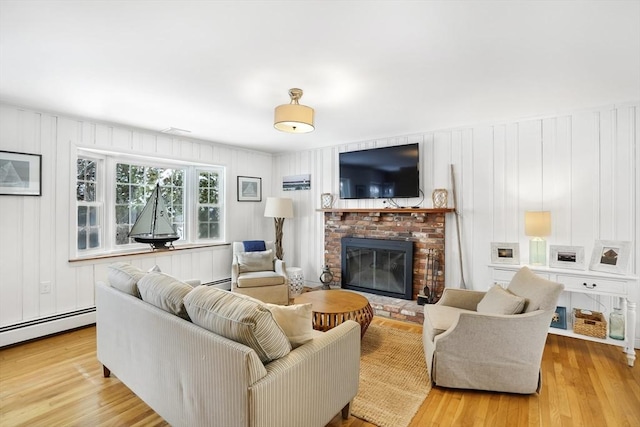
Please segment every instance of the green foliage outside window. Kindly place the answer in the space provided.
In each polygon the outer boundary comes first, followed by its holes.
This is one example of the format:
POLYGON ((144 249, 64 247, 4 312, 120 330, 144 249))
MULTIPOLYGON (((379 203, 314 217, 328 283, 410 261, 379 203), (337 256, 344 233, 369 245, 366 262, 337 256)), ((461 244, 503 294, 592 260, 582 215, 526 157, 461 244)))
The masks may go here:
POLYGON ((77 158, 77 164, 76 187, 77 213, 77 248, 81 250, 94 249, 100 247, 101 243, 100 241, 101 229, 99 221, 99 211, 101 208, 101 204, 97 202, 97 162, 91 159, 77 158))

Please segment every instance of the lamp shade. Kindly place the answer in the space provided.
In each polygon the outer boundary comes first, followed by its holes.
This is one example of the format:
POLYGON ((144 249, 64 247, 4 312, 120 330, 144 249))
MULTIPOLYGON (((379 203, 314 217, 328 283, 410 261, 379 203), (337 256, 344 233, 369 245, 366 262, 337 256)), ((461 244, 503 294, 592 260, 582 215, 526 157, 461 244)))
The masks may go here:
POLYGON ((268 197, 267 196, 265 209, 264 214, 265 217, 282 218, 293 218, 293 208, 292 199, 288 198, 268 197))
POLYGON ((275 108, 274 127, 281 131, 291 133, 306 133, 314 130, 314 112, 313 108, 299 104, 299 100, 303 93, 302 89, 292 88, 289 92, 291 103, 281 105, 275 108))
POLYGON ((540 237, 549 236, 551 233, 551 215, 549 211, 527 211, 525 214, 525 235, 533 237, 540 237))

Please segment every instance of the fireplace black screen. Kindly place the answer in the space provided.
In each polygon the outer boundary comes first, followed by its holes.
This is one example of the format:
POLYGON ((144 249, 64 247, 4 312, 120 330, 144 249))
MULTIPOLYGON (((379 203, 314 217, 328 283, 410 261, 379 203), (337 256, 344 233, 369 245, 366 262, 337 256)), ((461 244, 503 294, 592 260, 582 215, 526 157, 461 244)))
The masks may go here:
POLYGON ((411 300, 412 294, 413 271, 412 267, 413 257, 413 242, 407 241, 371 239, 346 237, 341 239, 341 273, 342 281, 341 286, 346 289, 350 289, 411 300))

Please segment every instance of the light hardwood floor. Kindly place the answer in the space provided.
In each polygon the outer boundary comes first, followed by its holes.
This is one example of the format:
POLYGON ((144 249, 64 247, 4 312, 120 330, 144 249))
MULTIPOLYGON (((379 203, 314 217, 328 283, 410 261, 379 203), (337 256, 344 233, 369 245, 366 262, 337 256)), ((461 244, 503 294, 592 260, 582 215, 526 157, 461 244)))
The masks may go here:
MULTIPOLYGON (((543 387, 540 394, 524 396, 473 391, 461 391, 434 387, 414 418, 410 427, 440 426, 640 426, 640 362, 633 368, 627 367, 621 348, 549 334, 543 360, 543 387)), ((114 377, 103 379, 101 366, 95 357, 95 326, 82 329, 0 350, 0 426, 167 426, 164 421, 114 377)), ((327 427, 372 427, 373 425, 353 417, 343 421, 338 414, 327 427)), ((376 317, 374 323, 420 332, 422 326, 376 317)))

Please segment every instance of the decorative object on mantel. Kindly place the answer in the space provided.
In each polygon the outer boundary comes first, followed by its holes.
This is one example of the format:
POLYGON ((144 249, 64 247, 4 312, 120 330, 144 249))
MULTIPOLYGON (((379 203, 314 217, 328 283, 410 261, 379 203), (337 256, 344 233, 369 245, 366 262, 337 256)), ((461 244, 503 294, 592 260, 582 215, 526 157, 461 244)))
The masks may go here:
POLYGON ((529 248, 529 265, 546 265, 546 240, 543 238, 551 234, 551 213, 548 211, 527 211, 525 214, 525 235, 531 237, 529 248))
POLYGON ((322 284, 323 284, 322 289, 324 290, 328 290, 330 289, 330 285, 333 281, 333 274, 332 274, 328 265, 324 265, 322 271, 322 272, 319 278, 322 284))
POLYGON ((281 105, 275 108, 274 127, 278 130, 290 133, 307 133, 314 130, 314 112, 313 108, 298 103, 303 94, 303 90, 298 88, 291 88, 289 91, 290 103, 281 105))
POLYGON ((436 303, 440 296, 437 291, 438 284, 437 279, 440 269, 439 250, 432 248, 428 248, 427 261, 425 266, 424 279, 425 286, 424 286, 422 295, 418 295, 418 305, 431 304, 436 303), (431 270, 431 280, 428 279, 428 272, 431 270))
POLYGON ((0 195, 41 196, 41 155, 37 154, 22 153, 6 151, 0 151, 0 195))
POLYGON ((321 196, 321 205, 322 209, 330 209, 333 205, 334 200, 334 196, 330 193, 322 193, 321 196))
POLYGON ((129 233, 129 237, 133 238, 136 242, 150 244, 152 250, 163 249, 174 249, 172 242, 180 238, 173 228, 166 205, 160 191, 159 182, 154 190, 141 213, 137 218, 129 233))
POLYGON ((432 197, 433 207, 437 209, 438 208, 446 208, 448 203, 448 191, 445 189, 434 189, 432 193, 432 197))
POLYGON ((590 270, 606 272, 617 274, 626 274, 630 255, 631 242, 625 241, 616 241, 600 240, 595 242, 590 264, 590 270))
POLYGON ((276 256, 279 260, 283 259, 282 239, 283 233, 283 226, 285 218, 293 218, 293 206, 292 199, 288 198, 267 197, 264 215, 266 217, 273 217, 274 219, 276 240, 275 239, 276 256))

